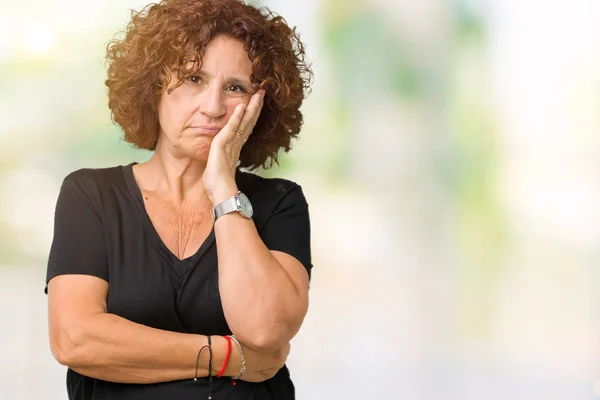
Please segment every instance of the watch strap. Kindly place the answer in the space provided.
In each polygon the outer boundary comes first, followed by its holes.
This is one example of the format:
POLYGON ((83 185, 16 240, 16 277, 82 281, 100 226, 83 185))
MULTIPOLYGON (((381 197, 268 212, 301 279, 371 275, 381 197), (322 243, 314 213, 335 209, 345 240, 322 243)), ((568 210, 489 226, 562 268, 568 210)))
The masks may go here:
POLYGON ((237 198, 239 194, 239 191, 238 193, 215 206, 212 210, 213 221, 222 216, 231 212, 240 211, 239 203, 237 198))

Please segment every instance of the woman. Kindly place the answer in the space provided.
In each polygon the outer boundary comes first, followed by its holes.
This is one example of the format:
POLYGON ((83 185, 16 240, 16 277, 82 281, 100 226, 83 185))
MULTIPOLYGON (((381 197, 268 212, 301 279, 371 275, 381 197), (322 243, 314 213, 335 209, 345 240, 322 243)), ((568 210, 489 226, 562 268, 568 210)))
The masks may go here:
POLYGON ((111 42, 107 48, 109 103, 114 121, 122 127, 125 141, 154 152, 148 162, 103 169, 85 169, 72 172, 63 182, 56 208, 54 237, 49 258, 47 278, 50 343, 54 357, 66 367, 69 399, 151 400, 156 399, 294 399, 294 388, 285 364, 290 342, 302 324, 308 305, 308 290, 311 267, 308 208, 300 186, 284 179, 265 179, 237 168, 271 167, 280 150, 288 151, 302 124, 301 105, 312 73, 304 61, 304 50, 296 34, 281 18, 234 0, 166 0, 133 14, 123 39, 111 42))

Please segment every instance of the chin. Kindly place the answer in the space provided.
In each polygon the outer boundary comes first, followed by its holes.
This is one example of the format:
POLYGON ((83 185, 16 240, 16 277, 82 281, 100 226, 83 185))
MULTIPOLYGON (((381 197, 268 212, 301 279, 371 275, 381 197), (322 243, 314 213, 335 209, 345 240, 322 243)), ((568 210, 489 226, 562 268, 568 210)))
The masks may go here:
POLYGON ((185 153, 188 153, 190 157, 196 161, 200 161, 205 162, 208 160, 208 157, 210 149, 210 142, 208 143, 199 143, 194 146, 185 153))

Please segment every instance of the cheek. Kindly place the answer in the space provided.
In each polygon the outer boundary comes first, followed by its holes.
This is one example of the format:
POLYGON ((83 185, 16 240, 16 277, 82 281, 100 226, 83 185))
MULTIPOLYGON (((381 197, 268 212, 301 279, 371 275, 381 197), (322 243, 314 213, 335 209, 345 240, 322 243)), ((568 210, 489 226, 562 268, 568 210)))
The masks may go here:
POLYGON ((226 117, 227 121, 230 118, 234 111, 236 106, 240 104, 248 105, 250 101, 250 96, 244 96, 246 97, 241 97, 229 99, 226 103, 226 117))
POLYGON ((168 131, 180 129, 186 122, 193 111, 192 103, 184 96, 176 91, 174 91, 169 95, 163 94, 159 108, 159 118, 161 127, 168 133, 168 131))

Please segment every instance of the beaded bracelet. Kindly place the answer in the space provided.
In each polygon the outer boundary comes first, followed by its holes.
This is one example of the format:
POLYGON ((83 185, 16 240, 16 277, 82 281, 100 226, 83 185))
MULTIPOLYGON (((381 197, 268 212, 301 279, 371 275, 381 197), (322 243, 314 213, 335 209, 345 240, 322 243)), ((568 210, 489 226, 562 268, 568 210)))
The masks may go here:
POLYGON ((216 378, 221 378, 227 367, 230 358, 232 345, 231 344, 231 339, 227 336, 223 336, 226 340, 227 344, 227 348, 225 357, 223 365, 221 369, 217 375, 216 378))
POLYGON ((240 379, 245 372, 246 370, 246 360, 244 356, 243 350, 241 345, 237 339, 231 335, 227 336, 236 344, 239 349, 240 353, 241 366, 240 373, 236 376, 231 379, 236 380, 240 379))

